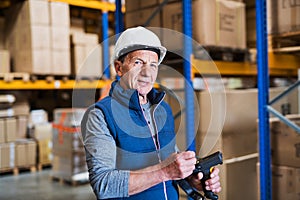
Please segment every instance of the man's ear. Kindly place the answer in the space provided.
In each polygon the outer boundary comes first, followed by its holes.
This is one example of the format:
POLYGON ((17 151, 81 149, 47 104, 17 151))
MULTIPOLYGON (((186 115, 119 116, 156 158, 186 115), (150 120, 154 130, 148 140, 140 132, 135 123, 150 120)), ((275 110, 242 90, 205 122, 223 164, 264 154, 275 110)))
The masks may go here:
POLYGON ((121 77, 123 73, 122 72, 122 62, 117 60, 115 62, 114 60, 114 65, 116 73, 117 73, 117 75, 121 77))

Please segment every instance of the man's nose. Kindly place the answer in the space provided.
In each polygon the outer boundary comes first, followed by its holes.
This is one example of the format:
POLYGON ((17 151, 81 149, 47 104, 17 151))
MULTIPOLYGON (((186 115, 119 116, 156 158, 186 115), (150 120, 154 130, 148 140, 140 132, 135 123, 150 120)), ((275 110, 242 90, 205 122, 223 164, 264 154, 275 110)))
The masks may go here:
POLYGON ((144 76, 150 76, 151 74, 151 66, 148 64, 144 64, 141 69, 141 75, 144 76))

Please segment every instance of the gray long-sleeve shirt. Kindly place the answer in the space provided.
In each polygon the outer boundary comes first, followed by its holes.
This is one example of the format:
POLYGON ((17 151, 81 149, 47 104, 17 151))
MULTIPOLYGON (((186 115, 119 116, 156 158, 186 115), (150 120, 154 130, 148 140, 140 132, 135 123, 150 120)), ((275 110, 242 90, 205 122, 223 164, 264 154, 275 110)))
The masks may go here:
MULTIPOLYGON (((100 109, 94 109, 89 112, 88 120, 86 126, 86 131, 87 133, 84 139, 84 144, 86 149, 95 159, 102 168, 97 169, 97 173, 100 177, 99 178, 103 184, 99 189, 99 196, 101 193, 101 198, 104 198, 121 197, 119 196, 128 197, 129 170, 115 170, 116 160, 116 145, 114 139, 110 133, 106 123, 104 115, 100 109)), ((143 112, 153 136, 157 134, 155 124, 152 117, 153 108, 149 102, 142 106, 143 112)))

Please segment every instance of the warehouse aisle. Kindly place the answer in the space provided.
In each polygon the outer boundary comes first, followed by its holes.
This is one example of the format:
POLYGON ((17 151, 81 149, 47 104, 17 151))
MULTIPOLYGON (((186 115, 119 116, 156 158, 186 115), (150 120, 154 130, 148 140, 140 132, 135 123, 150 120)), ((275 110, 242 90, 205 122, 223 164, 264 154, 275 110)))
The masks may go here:
POLYGON ((71 186, 66 184, 62 184, 56 181, 52 181, 50 178, 51 169, 45 169, 42 171, 33 173, 27 172, 20 173, 19 175, 15 176, 10 175, 8 176, 5 175, 0 177, 0 200, 30 200, 66 200, 94 200, 96 199, 89 184, 87 184, 76 186, 71 186))

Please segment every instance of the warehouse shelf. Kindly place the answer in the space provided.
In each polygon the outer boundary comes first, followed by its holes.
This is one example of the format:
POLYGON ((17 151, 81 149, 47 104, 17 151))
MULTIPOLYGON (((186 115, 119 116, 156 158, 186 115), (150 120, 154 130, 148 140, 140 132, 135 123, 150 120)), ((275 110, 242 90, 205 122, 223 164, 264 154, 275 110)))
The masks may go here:
POLYGON ((72 80, 66 80, 68 81, 58 80, 50 81, 44 80, 28 81, 18 80, 14 80, 10 82, 4 81, 5 80, 0 80, 0 90, 40 90, 71 89, 100 89, 111 83, 111 81, 107 80, 108 81, 100 80, 78 80, 80 81, 72 80))
MULTIPOLYGON (((101 10, 105 12, 110 11, 114 12, 116 9, 116 8, 115 4, 103 1, 95 0, 50 0, 48 1, 57 2, 61 2, 68 3, 70 5, 81 7, 96 9, 101 10)), ((123 6, 122 10, 125 11, 125 9, 123 6)))
MULTIPOLYGON (((239 62, 217 61, 211 61, 195 59, 193 55, 191 60, 193 68, 192 72, 195 77, 199 74, 218 75, 216 74, 227 75, 240 76, 257 75, 257 66, 255 63, 247 62, 239 62), (214 67, 216 65, 217 69, 214 67)), ((300 58, 293 55, 275 54, 269 51, 268 55, 269 67, 269 74, 272 76, 297 76, 298 70, 300 67, 300 58)))

